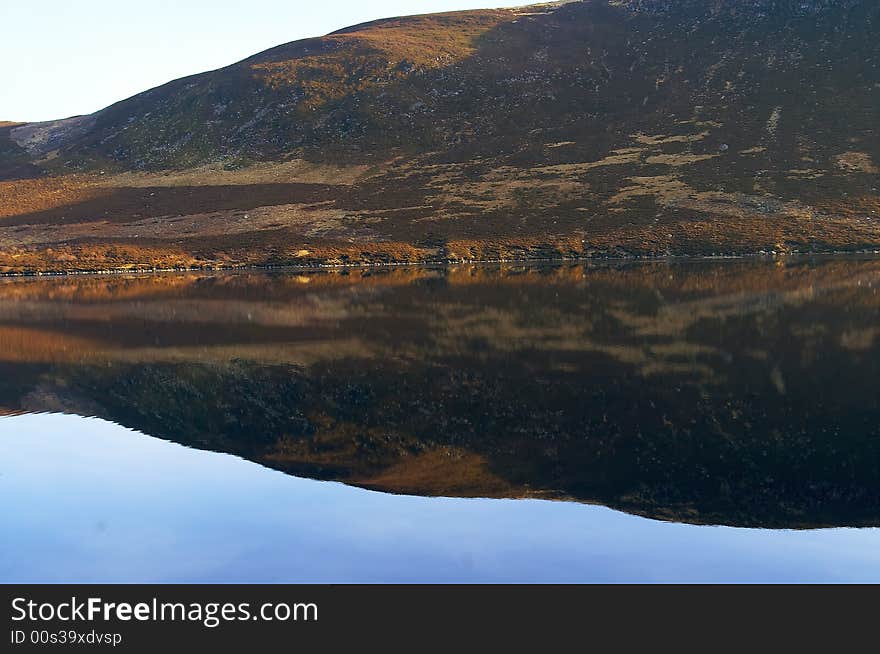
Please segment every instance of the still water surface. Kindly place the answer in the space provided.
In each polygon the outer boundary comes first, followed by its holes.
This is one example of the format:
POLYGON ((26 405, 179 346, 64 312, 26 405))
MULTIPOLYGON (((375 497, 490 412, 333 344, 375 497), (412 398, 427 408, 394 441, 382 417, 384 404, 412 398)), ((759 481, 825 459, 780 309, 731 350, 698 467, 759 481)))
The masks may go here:
POLYGON ((378 581, 880 581, 880 326, 880 261, 828 258, 818 261, 651 264, 624 267, 464 268, 289 274, 171 275, 0 281, 0 426, 0 581, 378 581))

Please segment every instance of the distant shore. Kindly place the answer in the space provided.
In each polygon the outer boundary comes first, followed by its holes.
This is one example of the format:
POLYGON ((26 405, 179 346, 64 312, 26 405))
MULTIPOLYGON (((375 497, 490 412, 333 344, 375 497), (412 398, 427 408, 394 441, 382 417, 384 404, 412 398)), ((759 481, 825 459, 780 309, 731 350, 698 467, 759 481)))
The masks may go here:
POLYGON ((703 255, 695 254, 644 256, 640 255, 624 256, 591 256, 544 258, 513 258, 371 262, 284 264, 210 265, 181 267, 123 267, 89 270, 45 270, 0 272, 0 278, 60 277, 135 274, 139 275, 198 272, 290 271, 294 272, 332 270, 411 267, 440 268, 464 265, 479 265, 510 264, 515 266, 558 265, 582 263, 614 265, 619 264, 661 262, 711 262, 738 261, 750 259, 779 260, 798 260, 816 258, 869 258, 880 257, 880 250, 834 250, 811 252, 783 252, 769 253, 765 251, 724 255, 703 255))

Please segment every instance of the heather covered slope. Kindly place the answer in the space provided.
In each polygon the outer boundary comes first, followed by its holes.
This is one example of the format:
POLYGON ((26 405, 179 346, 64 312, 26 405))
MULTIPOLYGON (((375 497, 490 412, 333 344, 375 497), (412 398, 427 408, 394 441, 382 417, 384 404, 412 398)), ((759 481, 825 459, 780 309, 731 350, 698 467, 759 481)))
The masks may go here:
POLYGON ((0 266, 7 270, 378 261, 454 260, 467 258, 705 254, 880 249, 880 40, 880 5, 864 0, 583 1, 510 9, 464 12, 379 21, 275 48, 226 68, 169 83, 89 116, 36 125, 0 127, 0 266))

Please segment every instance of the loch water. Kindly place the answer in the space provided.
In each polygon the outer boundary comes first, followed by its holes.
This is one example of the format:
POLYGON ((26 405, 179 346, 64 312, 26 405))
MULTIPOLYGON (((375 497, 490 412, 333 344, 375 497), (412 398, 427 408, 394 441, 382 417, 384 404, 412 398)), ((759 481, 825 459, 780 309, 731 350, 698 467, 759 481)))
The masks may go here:
POLYGON ((314 271, 148 274, 0 279, 0 582, 301 582, 880 581, 880 259, 826 256, 810 259, 380 268, 314 271))

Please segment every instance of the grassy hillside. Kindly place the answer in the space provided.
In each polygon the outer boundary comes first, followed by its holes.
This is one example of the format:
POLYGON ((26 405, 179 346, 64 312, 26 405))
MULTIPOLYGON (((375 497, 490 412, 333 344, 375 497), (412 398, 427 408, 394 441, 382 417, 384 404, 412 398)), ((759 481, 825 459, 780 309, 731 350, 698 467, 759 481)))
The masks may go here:
POLYGON ((866 0, 713 0, 587 0, 506 10, 463 12, 378 21, 275 48, 223 69, 171 82, 85 117, 36 126, 0 127, 0 267, 11 270, 372 261, 458 260, 472 258, 705 254, 880 249, 880 39, 880 5, 866 0), (303 183, 324 185, 323 193, 303 195, 303 183), (33 187, 37 169, 52 180, 33 187))

